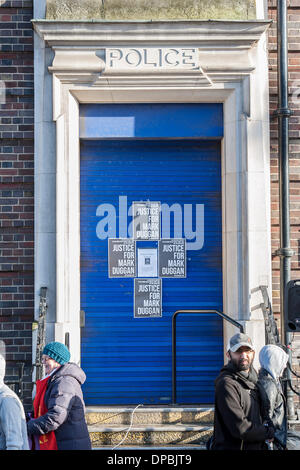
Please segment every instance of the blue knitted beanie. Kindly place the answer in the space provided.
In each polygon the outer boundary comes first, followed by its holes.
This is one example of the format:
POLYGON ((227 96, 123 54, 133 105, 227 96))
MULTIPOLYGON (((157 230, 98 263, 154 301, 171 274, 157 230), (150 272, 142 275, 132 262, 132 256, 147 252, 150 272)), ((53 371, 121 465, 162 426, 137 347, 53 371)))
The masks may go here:
POLYGON ((50 342, 44 347, 43 352, 42 354, 46 355, 53 359, 57 362, 62 365, 70 361, 70 353, 68 349, 63 343, 57 342, 50 342))

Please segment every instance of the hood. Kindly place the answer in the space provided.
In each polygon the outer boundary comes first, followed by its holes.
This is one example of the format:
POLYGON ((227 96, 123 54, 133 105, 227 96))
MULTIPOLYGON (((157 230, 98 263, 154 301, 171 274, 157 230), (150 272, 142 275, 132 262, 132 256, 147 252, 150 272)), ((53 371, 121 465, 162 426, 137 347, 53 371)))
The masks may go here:
POLYGON ((267 371, 277 382, 283 373, 283 372, 286 367, 289 357, 281 347, 270 344, 272 345, 267 345, 262 348, 259 355, 259 359, 261 367, 267 371))
POLYGON ((53 380, 56 378, 64 376, 71 376, 75 378, 81 385, 85 382, 86 378, 86 374, 84 372, 77 364, 69 362, 61 366, 58 370, 54 372, 53 376, 53 380))
POLYGON ((5 370, 6 366, 6 362, 2 354, 0 354, 0 385, 1 387, 4 383, 5 370))
POLYGON ((1 339, 0 341, 0 386, 3 385, 4 381, 6 367, 5 352, 5 344, 1 339))

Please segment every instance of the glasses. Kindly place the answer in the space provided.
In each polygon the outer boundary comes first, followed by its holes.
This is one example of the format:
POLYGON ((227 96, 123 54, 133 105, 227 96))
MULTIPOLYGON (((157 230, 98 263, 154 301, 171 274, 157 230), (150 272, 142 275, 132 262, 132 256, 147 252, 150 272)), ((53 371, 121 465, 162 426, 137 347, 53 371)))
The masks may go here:
POLYGON ((43 364, 48 362, 52 360, 53 359, 47 356, 43 356, 41 360, 41 361, 43 364))

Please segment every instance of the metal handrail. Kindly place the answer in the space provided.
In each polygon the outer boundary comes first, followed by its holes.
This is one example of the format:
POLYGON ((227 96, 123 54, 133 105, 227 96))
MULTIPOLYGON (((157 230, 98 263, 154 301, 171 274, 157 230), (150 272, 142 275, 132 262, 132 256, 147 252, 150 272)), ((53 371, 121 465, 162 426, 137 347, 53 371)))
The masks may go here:
POLYGON ((241 333, 244 333, 244 329, 243 325, 238 322, 222 312, 218 310, 178 310, 173 314, 172 321, 172 404, 176 404, 176 319, 178 314, 185 313, 193 314, 212 313, 216 313, 224 319, 228 321, 240 329, 241 333))
MULTIPOLYGON (((267 286, 262 285, 254 289, 250 292, 253 293, 259 291, 262 293, 263 301, 259 306, 263 311, 265 327, 265 340, 266 344, 274 344, 283 348, 287 353, 288 347, 281 344, 279 333, 276 322, 274 316, 272 307, 268 292, 267 286)), ((281 380, 287 382, 292 392, 299 396, 300 396, 300 392, 296 390, 293 386, 292 382, 291 375, 286 373, 286 377, 281 380)), ((287 367, 290 373, 291 373, 298 378, 300 378, 300 375, 295 372, 292 368, 290 361, 287 362, 287 367)))
POLYGON ((260 304, 260 307, 262 310, 264 318, 265 330, 265 340, 266 344, 280 344, 280 338, 279 333, 276 322, 274 316, 272 307, 268 292, 267 286, 262 285, 257 288, 252 290, 251 293, 255 292, 260 290, 263 298, 263 303, 260 304))
POLYGON ((39 313, 38 319, 32 323, 32 329, 37 331, 36 356, 35 360, 35 364, 33 364, 36 368, 36 380, 42 379, 43 374, 42 353, 43 349, 45 346, 46 324, 46 319, 48 306, 47 301, 47 293, 48 287, 41 287, 40 290, 39 313))
POLYGON ((14 390, 20 399, 23 400, 24 390, 23 375, 24 377, 24 368, 27 367, 33 368, 31 362, 27 361, 15 361, 7 360, 6 363, 6 367, 11 369, 17 367, 18 367, 18 378, 16 379, 12 379, 4 380, 5 384, 9 386, 12 385, 14 386, 14 390), (17 390, 16 391, 15 386, 17 386, 17 390))

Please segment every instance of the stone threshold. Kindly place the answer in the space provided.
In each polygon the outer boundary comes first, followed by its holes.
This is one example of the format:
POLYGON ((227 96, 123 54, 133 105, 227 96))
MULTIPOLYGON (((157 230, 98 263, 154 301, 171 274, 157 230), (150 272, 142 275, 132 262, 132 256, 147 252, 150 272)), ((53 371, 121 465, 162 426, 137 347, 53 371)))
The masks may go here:
POLYGON ((212 430, 212 426, 208 426, 188 424, 176 424, 172 425, 168 424, 138 425, 134 425, 130 427, 130 425, 120 426, 119 424, 115 425, 89 425, 88 428, 89 432, 122 432, 126 431, 130 428, 130 432, 160 432, 171 432, 202 431, 208 431, 212 430))

